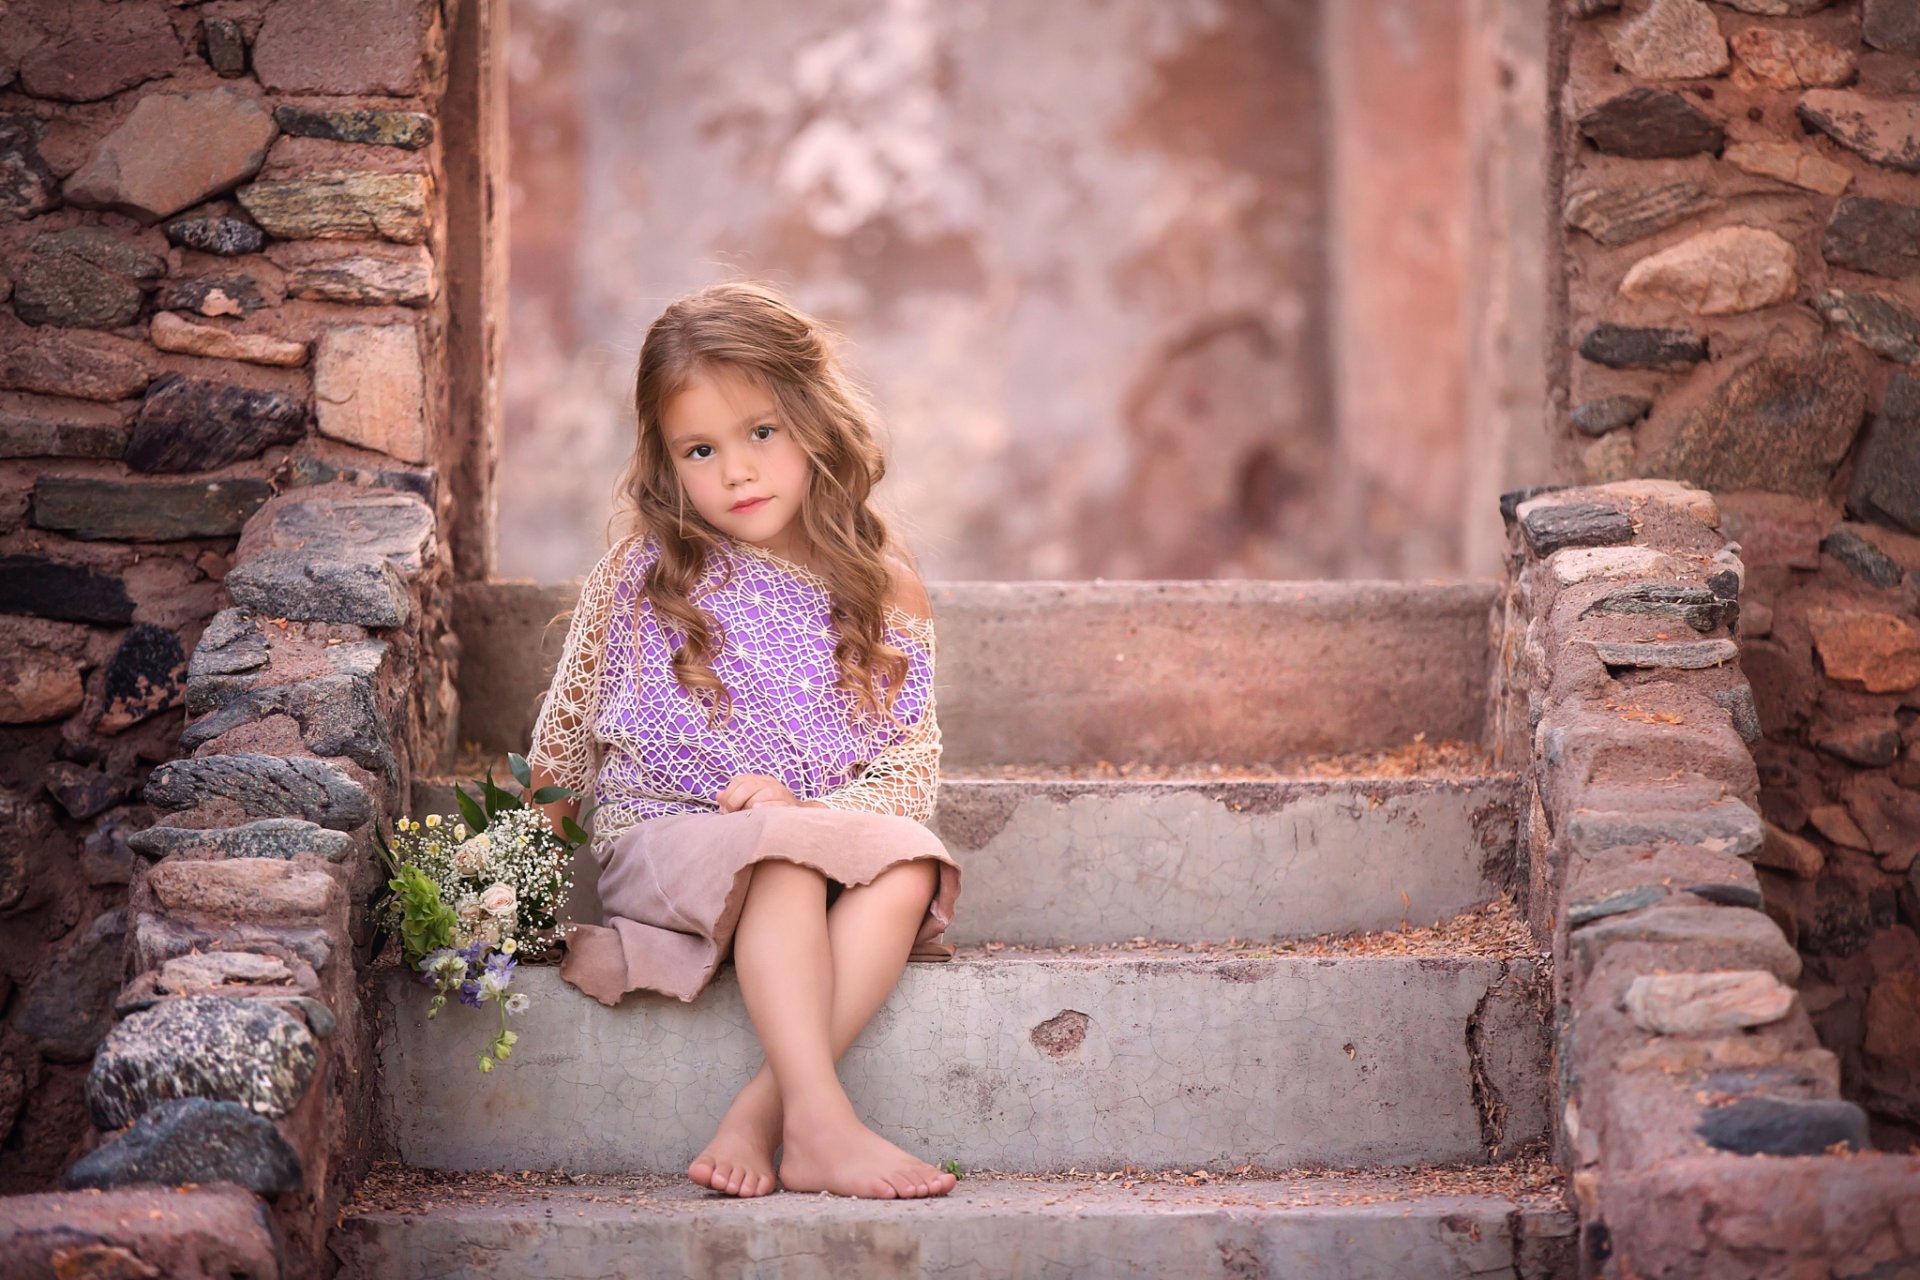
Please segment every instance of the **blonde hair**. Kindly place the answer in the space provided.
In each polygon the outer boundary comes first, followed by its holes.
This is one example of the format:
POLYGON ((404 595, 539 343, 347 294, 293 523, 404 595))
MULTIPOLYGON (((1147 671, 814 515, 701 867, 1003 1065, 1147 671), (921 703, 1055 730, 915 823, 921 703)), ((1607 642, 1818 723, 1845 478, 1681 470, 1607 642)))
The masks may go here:
POLYGON ((877 411, 840 366, 832 332, 763 284, 737 281, 710 286, 671 302, 649 328, 640 354, 635 382, 636 446, 618 485, 616 522, 654 538, 660 551, 635 597, 647 599, 658 617, 686 636, 671 658, 677 682, 708 709, 710 726, 732 713, 732 697, 711 663, 724 641, 724 629, 691 599, 711 556, 722 544, 722 535, 689 504, 664 440, 663 410, 696 374, 726 371, 747 379, 774 399, 779 418, 810 459, 810 479, 796 518, 811 549, 809 568, 827 583, 838 637, 834 653, 837 686, 853 693, 861 710, 900 724, 892 709, 909 667, 907 653, 885 641, 885 611, 894 581, 886 557, 913 560, 868 499, 886 472, 885 452, 876 440, 877 411), (877 687, 880 675, 886 679, 884 702, 877 687))

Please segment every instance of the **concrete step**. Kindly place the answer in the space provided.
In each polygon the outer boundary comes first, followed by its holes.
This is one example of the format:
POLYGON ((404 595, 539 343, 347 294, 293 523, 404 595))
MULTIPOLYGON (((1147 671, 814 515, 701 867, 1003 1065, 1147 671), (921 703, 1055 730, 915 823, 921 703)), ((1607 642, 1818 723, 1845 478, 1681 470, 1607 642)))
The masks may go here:
MULTIPOLYGON (((1482 740, 1489 670, 1488 623, 1497 588, 1493 582, 1094 581, 930 583, 940 640, 937 688, 947 767, 958 769, 1001 763, 1277 761, 1395 746, 1413 738, 1482 740)), ((453 614, 463 653, 460 669, 461 739, 493 752, 526 751, 535 713, 564 639, 564 625, 547 625, 576 601, 579 588, 493 580, 456 588, 453 614)))
MULTIPOLYGON (((1531 955, 1289 953, 1286 951, 963 950, 953 962, 909 965, 894 993, 841 1064, 841 1076, 860 1113, 879 1132, 924 1158, 1008 1171, 1250 1163, 1265 1168, 1486 1161, 1546 1134, 1549 1083, 1546 978, 1531 955)), ((562 983, 555 967, 527 967, 515 980, 533 1004, 514 1021, 523 1036, 512 1058, 481 1077, 474 1062, 498 1026, 498 1012, 450 1005, 429 1024, 426 989, 397 967, 376 973, 384 1120, 393 1156, 414 1167, 445 1169, 566 1168, 580 1172, 681 1171, 707 1140, 732 1096, 758 1066, 760 1050, 728 964, 691 1004, 639 991, 611 1010, 562 983)))
POLYGON ((929 1276, 989 1276, 1017 1280, 1064 1277, 1180 1277, 1184 1280, 1240 1280, 1252 1276, 1353 1280, 1549 1279, 1573 1273, 1574 1220, 1550 1182, 1513 1192, 1510 1180, 1420 1176, 1233 1178, 1207 1185, 1060 1177, 1029 1181, 973 1174, 945 1197, 901 1203, 782 1193, 738 1202, 678 1179, 575 1183, 559 1177, 469 1189, 444 1184, 348 1206, 329 1244, 342 1261, 341 1280, 422 1280, 454 1275, 480 1280, 550 1277, 646 1277, 669 1280, 751 1275, 758 1280, 896 1280, 929 1276))
MULTIPOLYGON (((944 776, 933 827, 963 867, 962 898, 949 940, 959 943, 993 940, 1032 945, 1121 942, 1140 937, 1179 941, 1263 940, 1429 924, 1493 900, 1507 886, 1514 863, 1514 781, 1510 774, 1452 778, 1219 781, 1017 780, 944 776)), ((595 861, 582 850, 573 867, 575 886, 568 919, 601 922, 595 861)), ((417 783, 411 813, 456 813, 449 778, 417 783)), ((493 772, 498 781, 509 777, 503 759, 493 772)))

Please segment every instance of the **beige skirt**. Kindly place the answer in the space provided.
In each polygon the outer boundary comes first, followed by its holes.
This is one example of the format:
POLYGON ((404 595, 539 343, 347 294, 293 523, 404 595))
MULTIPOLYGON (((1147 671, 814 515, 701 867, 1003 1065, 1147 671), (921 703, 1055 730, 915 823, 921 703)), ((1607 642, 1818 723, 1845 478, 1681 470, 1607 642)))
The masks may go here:
POLYGON ((810 867, 843 887, 864 885, 899 863, 930 857, 939 863, 938 886, 913 944, 909 960, 948 960, 955 949, 940 937, 953 920, 960 870, 938 837, 926 827, 902 815, 769 804, 741 810, 685 813, 648 819, 620 833, 605 847, 598 886, 606 923, 564 925, 560 977, 607 1006, 614 1006, 630 991, 647 989, 690 1002, 708 985, 720 964, 730 956, 732 937, 745 900, 752 866, 764 860, 779 859, 810 867))

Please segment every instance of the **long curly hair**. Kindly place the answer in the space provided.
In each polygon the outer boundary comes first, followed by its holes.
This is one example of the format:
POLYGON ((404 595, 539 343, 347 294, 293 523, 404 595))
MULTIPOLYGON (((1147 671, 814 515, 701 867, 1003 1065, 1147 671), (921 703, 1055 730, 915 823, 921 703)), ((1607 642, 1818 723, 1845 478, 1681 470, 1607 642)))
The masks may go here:
MULTIPOLYGON (((724 536, 689 504, 664 441, 663 410, 696 373, 724 370, 745 378, 771 395, 779 416, 810 459, 810 480, 796 517, 809 547, 810 568, 829 584, 838 686, 852 693, 861 712, 901 724, 893 709, 909 665, 907 653, 885 641, 885 608, 892 586, 888 555, 913 566, 913 557, 867 500, 886 472, 885 452, 876 439, 877 412, 868 397, 840 366, 834 333, 763 284, 738 281, 709 286, 670 303, 649 328, 639 358, 635 384, 636 446, 618 485, 615 524, 629 534, 652 534, 660 551, 634 600, 644 597, 668 632, 683 635, 671 659, 676 681, 708 711, 709 728, 732 716, 733 698, 712 664, 725 641, 724 630, 692 597, 724 536)), ((735 567, 722 552, 726 584, 735 567)))

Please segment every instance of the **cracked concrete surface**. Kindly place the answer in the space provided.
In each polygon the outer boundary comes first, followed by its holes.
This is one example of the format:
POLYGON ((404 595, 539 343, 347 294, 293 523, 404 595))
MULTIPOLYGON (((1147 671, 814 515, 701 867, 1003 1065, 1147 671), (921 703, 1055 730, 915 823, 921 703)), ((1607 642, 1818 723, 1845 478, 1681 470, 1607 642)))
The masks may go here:
MULTIPOLYGON (((1011 1171, 1253 1162, 1259 1166, 1400 1164, 1486 1159, 1466 1026, 1492 988, 1495 1002, 1518 1000, 1506 962, 1476 957, 1129 958, 1040 953, 914 965, 840 1066, 850 1097, 875 1130, 926 1158, 1011 1171), (1057 1055, 1044 1050, 1032 1033, 1068 1010, 1086 1016, 1078 1042, 1057 1055)), ((522 970, 516 984, 533 996, 515 1056, 483 1077, 471 1065, 497 1027, 497 1014, 452 1005, 428 1024, 425 989, 398 970, 381 976, 383 1108, 398 1159, 427 1168, 565 1168, 585 1172, 682 1169, 708 1138, 734 1092, 759 1065, 757 1042, 729 965, 693 1005, 641 992, 610 1010, 564 984, 553 967, 522 970)), ((1506 1142, 1521 1142, 1545 1129, 1544 1071, 1502 1072, 1506 1142)), ((1478 1037, 1483 1059, 1492 1037, 1516 1063, 1541 1060, 1547 1031, 1537 1016, 1485 1016, 1478 1037)))
POLYGON ((1502 1195, 1381 1196, 1375 1203, 1316 1202, 1293 1183, 1246 1181, 1218 1187, 1064 1187, 966 1179, 947 1197, 907 1203, 784 1194, 737 1202, 684 1184, 617 1204, 588 1188, 558 1189, 550 1196, 505 1195, 499 1203, 439 1206, 426 1213, 382 1211, 353 1216, 334 1240, 346 1280, 540 1276, 561 1280, 629 1276, 674 1280, 750 1274, 770 1280, 844 1280, 848 1277, 990 1275, 1018 1280, 1059 1280, 1088 1275, 1165 1276, 1243 1280, 1250 1276, 1341 1276, 1345 1280, 1469 1277, 1545 1280, 1541 1246, 1565 1238, 1573 1229, 1564 1209, 1517 1206, 1502 1195))

